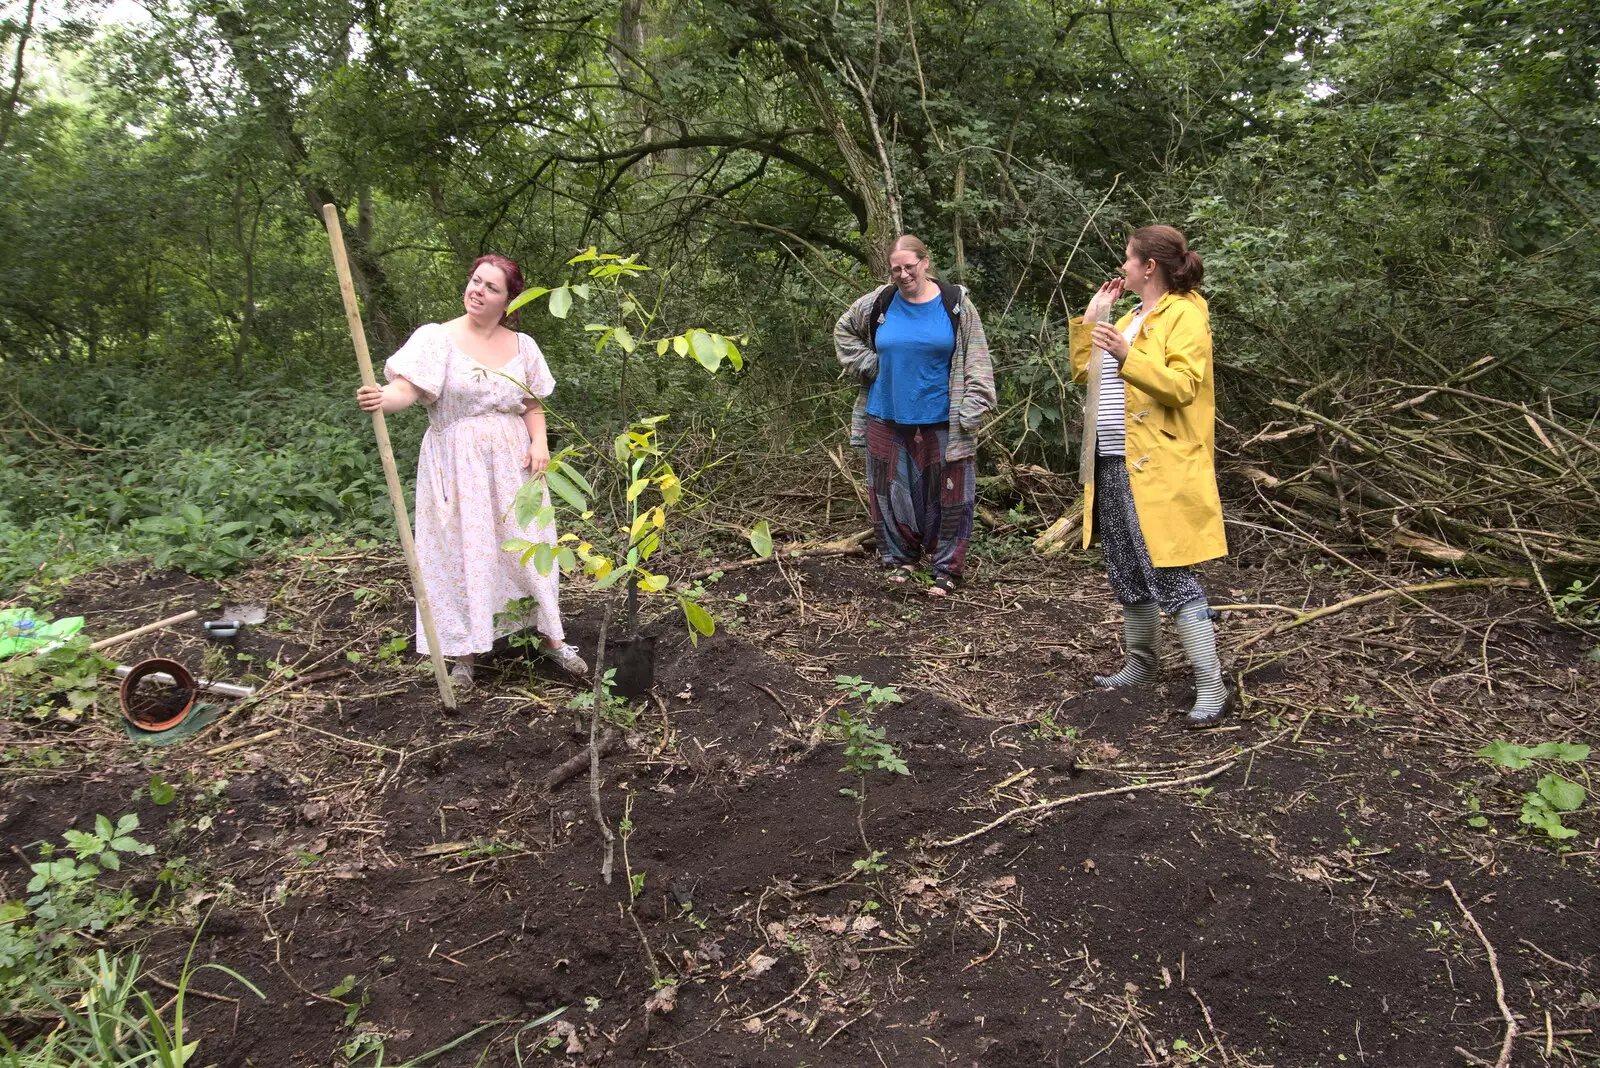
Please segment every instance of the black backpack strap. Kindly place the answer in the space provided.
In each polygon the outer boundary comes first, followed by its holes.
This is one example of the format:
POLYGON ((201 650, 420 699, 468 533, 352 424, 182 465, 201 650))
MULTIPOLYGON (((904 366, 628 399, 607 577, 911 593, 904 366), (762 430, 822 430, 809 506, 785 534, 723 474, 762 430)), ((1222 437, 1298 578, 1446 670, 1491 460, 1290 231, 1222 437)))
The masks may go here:
POLYGON ((959 321, 963 291, 960 286, 935 279, 945 311, 949 317, 953 333, 958 339, 960 334, 959 321))
POLYGON ((892 284, 886 284, 878 293, 873 304, 869 320, 869 347, 876 351, 876 335, 878 327, 882 321, 892 301, 897 288, 892 284))

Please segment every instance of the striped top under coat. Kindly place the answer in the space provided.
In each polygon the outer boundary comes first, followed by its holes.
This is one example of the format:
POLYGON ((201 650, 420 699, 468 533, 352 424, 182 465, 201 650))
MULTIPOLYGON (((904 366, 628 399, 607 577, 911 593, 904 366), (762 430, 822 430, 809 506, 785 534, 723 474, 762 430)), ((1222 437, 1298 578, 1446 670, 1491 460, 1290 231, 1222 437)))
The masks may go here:
MULTIPOLYGON (((1120 367, 1107 351, 1099 351, 1100 379, 1099 401, 1096 412, 1096 442, 1095 451, 1097 455, 1124 456, 1126 449, 1126 407, 1124 383, 1120 375, 1120 367)), ((1131 344, 1144 320, 1145 312, 1139 311, 1123 332, 1125 339, 1131 344)))

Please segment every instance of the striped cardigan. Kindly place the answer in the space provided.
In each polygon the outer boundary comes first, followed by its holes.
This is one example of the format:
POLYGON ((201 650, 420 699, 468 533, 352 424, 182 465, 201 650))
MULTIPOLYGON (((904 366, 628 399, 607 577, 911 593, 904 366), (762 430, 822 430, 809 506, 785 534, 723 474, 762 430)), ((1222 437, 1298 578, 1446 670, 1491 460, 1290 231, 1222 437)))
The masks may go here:
MULTIPOLYGON (((957 313, 958 329, 951 363, 949 435, 944 460, 951 461, 975 456, 980 425, 997 406, 991 357, 981 320, 966 288, 961 286, 962 297, 957 313)), ((834 325, 835 352, 846 374, 860 379, 860 386, 852 417, 851 444, 860 448, 866 445, 867 399, 878 369, 878 354, 869 344, 872 308, 883 286, 859 297, 834 325)))

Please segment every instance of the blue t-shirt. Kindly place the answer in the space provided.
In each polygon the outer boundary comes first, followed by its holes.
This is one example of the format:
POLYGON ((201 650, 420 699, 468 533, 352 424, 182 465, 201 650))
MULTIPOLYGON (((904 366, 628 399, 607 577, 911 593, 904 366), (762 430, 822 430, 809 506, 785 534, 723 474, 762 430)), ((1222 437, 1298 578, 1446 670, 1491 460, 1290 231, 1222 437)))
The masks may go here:
POLYGON ((949 378, 956 333, 939 295, 920 303, 907 302, 897 290, 876 333, 876 347, 879 359, 878 373, 868 392, 867 414, 880 419, 901 424, 931 424, 948 422, 950 410, 949 378))

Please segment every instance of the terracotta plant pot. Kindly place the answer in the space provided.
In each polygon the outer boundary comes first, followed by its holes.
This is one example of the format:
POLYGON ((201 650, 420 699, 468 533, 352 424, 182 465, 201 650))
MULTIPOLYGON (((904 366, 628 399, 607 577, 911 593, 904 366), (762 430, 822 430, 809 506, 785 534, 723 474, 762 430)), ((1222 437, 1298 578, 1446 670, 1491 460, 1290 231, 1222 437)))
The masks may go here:
POLYGON ((197 686, 194 677, 181 663, 170 659, 152 658, 140 662, 123 678, 119 690, 119 700, 122 714, 127 721, 141 729, 154 732, 165 731, 180 724, 189 714, 195 705, 197 686), (146 681, 170 683, 173 692, 159 697, 149 685, 141 694, 139 686, 146 681), (154 675, 167 676, 161 680, 149 679, 154 675))

